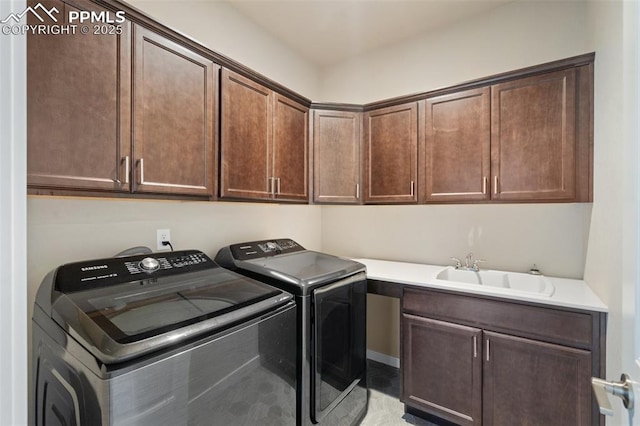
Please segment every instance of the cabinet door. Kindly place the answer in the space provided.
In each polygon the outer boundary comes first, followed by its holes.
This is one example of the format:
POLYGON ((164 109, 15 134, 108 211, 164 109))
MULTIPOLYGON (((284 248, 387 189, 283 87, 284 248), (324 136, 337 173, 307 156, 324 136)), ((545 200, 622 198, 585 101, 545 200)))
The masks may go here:
POLYGON ((365 202, 374 203, 391 203, 396 202, 413 203, 417 202, 417 174, 418 106, 416 102, 408 104, 385 108, 365 113, 365 202))
POLYGON ((139 192, 200 195, 213 195, 215 169, 213 120, 215 115, 214 104, 214 74, 218 70, 211 61, 186 48, 140 26, 135 26, 134 67, 134 109, 133 136, 136 176, 134 191, 139 192))
POLYGON ((484 364, 483 415, 484 424, 494 426, 524 424, 533 426, 538 425, 575 426, 591 424, 591 353, 587 351, 489 332, 485 332, 484 353, 485 360, 484 364))
POLYGON ((575 162, 576 81, 574 68, 529 78, 525 78, 492 86, 492 112, 491 167, 493 178, 492 198, 499 200, 573 200, 576 194, 575 179, 576 175, 575 162))
MULTIPOLYGON (((45 188, 129 191, 128 166, 130 162, 130 98, 131 76, 130 22, 119 24, 121 34, 108 35, 78 34, 48 35, 27 35, 27 136, 27 182, 30 187, 45 188)), ((70 11, 77 10, 71 3, 64 3, 58 0, 39 1, 47 9, 56 8, 60 26, 65 24, 70 11)), ((95 4, 82 3, 82 10, 101 11, 95 4)), ((32 14, 28 14, 29 24, 43 24, 32 14)), ((38 2, 30 0, 29 5, 34 8, 38 2)))
POLYGON ((481 88, 432 98, 426 100, 426 200, 431 202, 438 201, 480 201, 489 199, 490 153, 490 88, 481 88))
POLYGON ((275 180, 275 198, 281 200, 287 200, 308 201, 308 149, 309 109, 300 104, 278 94, 274 92, 274 115, 273 124, 274 128, 273 153, 273 169, 272 176, 275 180))
POLYGON ((229 70, 222 69, 221 147, 220 197, 228 198, 269 199, 272 193, 271 165, 272 153, 271 141, 272 123, 272 104, 269 90, 262 86, 229 70))
POLYGON ((483 333, 478 329, 410 315, 403 313, 402 326, 402 401, 406 404, 461 425, 472 425, 481 424, 482 385, 481 380, 482 361, 480 346, 483 333))
POLYGON ((328 111, 315 110, 313 117, 314 183, 314 202, 323 203, 343 203, 356 204, 360 202, 360 163, 361 141, 360 132, 362 115, 356 112, 328 111))

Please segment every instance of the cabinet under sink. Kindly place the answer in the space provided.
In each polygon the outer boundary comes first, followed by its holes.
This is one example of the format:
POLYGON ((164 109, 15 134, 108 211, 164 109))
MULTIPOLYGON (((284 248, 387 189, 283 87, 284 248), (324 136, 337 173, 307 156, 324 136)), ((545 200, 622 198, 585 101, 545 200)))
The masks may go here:
MULTIPOLYGON (((606 313, 553 307, 416 287, 404 286, 401 301, 401 399, 409 413, 420 415, 426 413, 463 425, 512 425, 517 424, 579 426, 605 424, 591 395, 590 376, 604 377, 606 313)), ((458 279, 457 272, 472 272, 452 269, 441 272, 451 279, 458 279)))

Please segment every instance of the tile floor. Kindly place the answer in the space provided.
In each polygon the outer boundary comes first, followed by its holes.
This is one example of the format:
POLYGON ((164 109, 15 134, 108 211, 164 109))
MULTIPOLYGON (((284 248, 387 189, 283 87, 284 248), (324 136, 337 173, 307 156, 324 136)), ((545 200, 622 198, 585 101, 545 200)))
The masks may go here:
POLYGON ((368 360, 367 369, 367 381, 370 393, 368 410, 367 414, 363 420, 360 426, 405 426, 409 425, 426 426, 438 426, 438 425, 423 419, 404 412, 404 406, 399 399, 400 382, 399 369, 372 360, 368 360))

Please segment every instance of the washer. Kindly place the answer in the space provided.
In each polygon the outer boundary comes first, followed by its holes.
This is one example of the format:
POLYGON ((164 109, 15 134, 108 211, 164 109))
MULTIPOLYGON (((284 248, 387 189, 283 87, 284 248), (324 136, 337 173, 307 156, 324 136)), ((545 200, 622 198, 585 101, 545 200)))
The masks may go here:
POLYGON ((296 425, 296 307, 292 295, 281 290, 221 268, 199 250, 92 260, 60 266, 46 276, 37 293, 33 315, 30 425, 55 425, 296 425))
POLYGON ((294 295, 298 311, 297 343, 298 425, 320 424, 333 425, 356 425, 366 413, 368 403, 366 381, 366 281, 365 266, 351 260, 304 249, 301 245, 290 239, 276 239, 234 244, 220 249, 215 259, 222 266, 284 290, 294 295))

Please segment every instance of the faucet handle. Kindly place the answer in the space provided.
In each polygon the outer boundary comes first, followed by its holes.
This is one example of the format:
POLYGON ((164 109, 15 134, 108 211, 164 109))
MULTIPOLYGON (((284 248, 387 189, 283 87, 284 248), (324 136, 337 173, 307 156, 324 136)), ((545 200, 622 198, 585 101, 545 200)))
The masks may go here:
POLYGON ((484 263, 486 261, 482 259, 477 259, 473 261, 473 264, 472 268, 474 271, 478 271, 480 269, 479 266, 480 263, 484 263))
POLYGON ((455 257, 453 257, 449 258, 455 262, 454 268, 455 266, 455 269, 458 269, 462 267, 461 261, 460 259, 455 257))

